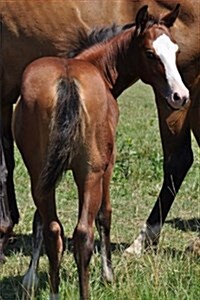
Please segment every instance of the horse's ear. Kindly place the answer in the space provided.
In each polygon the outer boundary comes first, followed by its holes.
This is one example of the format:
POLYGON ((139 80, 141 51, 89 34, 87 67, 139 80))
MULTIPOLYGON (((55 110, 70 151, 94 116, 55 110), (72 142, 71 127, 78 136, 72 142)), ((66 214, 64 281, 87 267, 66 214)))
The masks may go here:
POLYGON ((179 14, 180 8, 180 4, 177 4, 174 10, 169 13, 162 18, 162 22, 163 22, 165 26, 169 28, 172 27, 175 21, 179 14))
POLYGON ((146 23, 147 23, 149 18, 148 9, 148 5, 146 5, 139 9, 139 11, 138 11, 135 19, 136 27, 135 33, 137 36, 145 29, 146 23))

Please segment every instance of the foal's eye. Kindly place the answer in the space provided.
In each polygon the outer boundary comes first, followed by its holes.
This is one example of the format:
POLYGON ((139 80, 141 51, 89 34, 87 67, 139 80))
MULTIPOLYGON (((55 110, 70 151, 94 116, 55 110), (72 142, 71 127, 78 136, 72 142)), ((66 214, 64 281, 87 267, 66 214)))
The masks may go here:
POLYGON ((155 55, 153 51, 151 50, 146 50, 146 55, 148 59, 152 59, 155 58, 155 55))

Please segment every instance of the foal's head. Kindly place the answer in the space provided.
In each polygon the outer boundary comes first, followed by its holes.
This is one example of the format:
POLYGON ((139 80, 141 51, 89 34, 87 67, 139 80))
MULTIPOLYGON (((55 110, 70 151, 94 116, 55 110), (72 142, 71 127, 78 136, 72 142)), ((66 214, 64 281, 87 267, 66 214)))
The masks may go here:
POLYGON ((135 37, 137 40, 137 57, 139 66, 139 70, 138 70, 140 78, 146 83, 151 84, 157 94, 158 94, 167 100, 168 104, 174 109, 178 109, 184 106, 189 100, 189 92, 182 80, 176 65, 176 59, 180 49, 172 37, 169 28, 174 24, 179 12, 179 6, 178 4, 174 10, 158 20, 147 13, 148 6, 141 8, 136 17, 136 24, 135 37))

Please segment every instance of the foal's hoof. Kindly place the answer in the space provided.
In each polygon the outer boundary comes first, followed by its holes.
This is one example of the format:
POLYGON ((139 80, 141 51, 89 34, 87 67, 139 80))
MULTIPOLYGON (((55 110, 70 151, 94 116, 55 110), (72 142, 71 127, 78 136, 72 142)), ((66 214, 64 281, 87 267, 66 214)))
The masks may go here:
POLYGON ((200 256, 200 237, 197 238, 193 241, 191 243, 186 249, 185 252, 190 253, 196 256, 200 256))

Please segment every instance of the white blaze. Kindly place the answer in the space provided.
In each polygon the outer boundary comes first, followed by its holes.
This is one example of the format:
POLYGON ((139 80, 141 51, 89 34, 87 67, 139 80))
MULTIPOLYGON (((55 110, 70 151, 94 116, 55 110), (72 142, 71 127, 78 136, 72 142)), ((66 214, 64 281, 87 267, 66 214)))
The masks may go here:
MULTIPOLYGON (((157 55, 158 55, 160 59, 163 64, 165 70, 166 78, 168 82, 172 94, 176 93, 182 98, 184 97, 189 98, 189 92, 187 88, 185 86, 182 80, 179 72, 176 65, 176 53, 178 50, 178 45, 172 42, 169 37, 165 34, 161 34, 153 43, 153 46, 157 55)), ((172 101, 175 99, 171 99, 172 101)))

